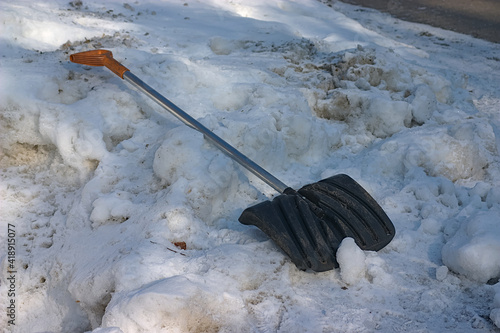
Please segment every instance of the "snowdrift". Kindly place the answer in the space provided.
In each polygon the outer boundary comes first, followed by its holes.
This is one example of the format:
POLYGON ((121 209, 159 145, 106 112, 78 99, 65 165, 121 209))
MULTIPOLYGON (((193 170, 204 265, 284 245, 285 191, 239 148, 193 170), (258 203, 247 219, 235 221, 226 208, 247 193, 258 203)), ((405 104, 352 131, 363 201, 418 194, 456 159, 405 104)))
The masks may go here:
POLYGON ((1 215, 1 307, 15 303, 15 325, 4 315, 0 325, 5 332, 369 332, 373 331, 496 332, 500 329, 500 90, 499 45, 426 26, 403 22, 379 13, 337 3, 330 5, 316 1, 210 1, 119 2, 67 1, 1 3, 0 117, 1 215), (340 269, 322 273, 300 272, 260 230, 237 223, 244 208, 277 194, 210 145, 197 133, 169 116, 108 71, 69 63, 69 54, 99 48, 111 49, 115 58, 218 135, 294 188, 341 172, 352 176, 375 197, 396 225, 397 234, 392 243, 380 252, 362 252, 351 239, 345 239, 338 252, 340 269), (15 255, 13 261, 6 250, 11 226, 15 229, 15 255), (11 270, 15 270, 14 296, 9 296, 11 270))

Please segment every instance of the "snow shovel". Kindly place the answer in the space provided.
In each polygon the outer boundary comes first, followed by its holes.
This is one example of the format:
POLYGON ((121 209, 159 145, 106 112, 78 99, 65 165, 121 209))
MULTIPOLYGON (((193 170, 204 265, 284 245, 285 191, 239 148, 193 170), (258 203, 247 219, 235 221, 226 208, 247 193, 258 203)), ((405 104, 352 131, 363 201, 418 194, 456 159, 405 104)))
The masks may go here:
POLYGON ((244 210, 239 219, 242 224, 256 226, 269 236, 290 258, 300 270, 326 271, 338 267, 336 253, 342 239, 351 236, 362 250, 378 251, 386 246, 395 235, 395 229, 391 221, 380 206, 358 183, 348 176, 343 174, 336 175, 312 184, 306 185, 297 191, 289 187, 220 138, 141 80, 115 59, 109 50, 93 50, 70 55, 70 62, 92 66, 104 66, 148 96, 188 126, 202 133, 204 137, 235 161, 280 193, 271 201, 262 202, 244 210))

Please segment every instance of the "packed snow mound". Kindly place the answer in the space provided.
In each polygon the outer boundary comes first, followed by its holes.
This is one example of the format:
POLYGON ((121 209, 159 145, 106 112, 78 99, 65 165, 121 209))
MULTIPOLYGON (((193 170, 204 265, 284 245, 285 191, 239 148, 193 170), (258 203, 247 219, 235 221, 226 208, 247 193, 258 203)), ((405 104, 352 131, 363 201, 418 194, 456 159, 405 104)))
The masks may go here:
POLYGON ((294 71, 276 69, 276 73, 281 73, 290 81, 296 81, 299 76, 307 87, 305 91, 310 107, 322 118, 344 121, 363 126, 376 137, 385 138, 413 125, 422 125, 430 119, 435 111, 439 110, 439 105, 451 104, 453 100, 452 83, 443 77, 433 74, 418 66, 410 66, 403 64, 391 53, 359 46, 353 51, 343 53, 339 55, 325 54, 305 43, 299 44, 306 54, 298 58, 289 58, 294 71), (307 61, 313 61, 322 65, 308 65, 307 61), (317 76, 318 66, 323 71, 317 76))
POLYGON ((227 332, 236 331, 247 325, 244 314, 241 310, 245 307, 241 299, 234 297, 226 291, 224 284, 203 281, 199 276, 175 276, 154 282, 124 295, 116 295, 108 305, 102 323, 104 327, 118 327, 125 332, 218 332, 223 331, 227 332), (163 310, 157 312, 158 307, 163 310))
POLYGON ((470 278, 482 282, 486 282, 491 279, 500 279, 500 226, 499 222, 500 210, 496 209, 490 209, 492 210, 475 212, 472 216, 463 218, 459 228, 456 232, 447 242, 442 249, 443 261, 449 268, 470 278))
POLYGON ((100 197, 92 203, 93 209, 89 218, 92 222, 92 226, 96 228, 103 224, 112 223, 122 223, 130 217, 134 209, 134 205, 131 201, 132 195, 127 192, 114 192, 114 193, 100 197))

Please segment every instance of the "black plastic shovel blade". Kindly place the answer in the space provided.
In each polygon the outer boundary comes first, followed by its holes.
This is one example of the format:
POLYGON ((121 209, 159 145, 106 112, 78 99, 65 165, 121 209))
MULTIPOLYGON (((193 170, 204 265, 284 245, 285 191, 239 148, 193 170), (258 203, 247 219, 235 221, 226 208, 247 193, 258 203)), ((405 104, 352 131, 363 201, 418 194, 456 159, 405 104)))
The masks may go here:
POLYGON ((267 234, 291 259, 298 268, 304 270, 309 269, 319 272, 329 270, 339 266, 336 260, 336 253, 342 239, 351 236, 362 250, 378 251, 387 245, 393 238, 395 234, 395 229, 391 221, 375 200, 355 181, 349 176, 340 174, 303 187, 299 190, 287 189, 284 194, 279 195, 271 201, 266 201, 246 209, 239 218, 240 222, 247 225, 254 225, 267 234))

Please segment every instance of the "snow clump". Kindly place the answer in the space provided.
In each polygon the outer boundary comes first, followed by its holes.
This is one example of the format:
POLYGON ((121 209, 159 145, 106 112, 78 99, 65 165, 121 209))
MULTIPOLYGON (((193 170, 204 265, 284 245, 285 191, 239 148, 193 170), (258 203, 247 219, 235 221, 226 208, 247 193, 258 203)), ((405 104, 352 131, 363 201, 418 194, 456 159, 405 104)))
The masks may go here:
POLYGON ((442 250, 442 257, 444 264, 454 271, 463 274, 469 278, 475 280, 482 282, 486 282, 491 279, 500 278, 500 227, 499 220, 500 212, 497 208, 492 210, 475 212, 472 216, 464 219, 457 232, 447 241, 442 250))
POLYGON ((363 251, 358 247, 353 238, 348 237, 343 239, 338 250, 336 255, 337 259, 340 269, 340 275, 342 279, 345 283, 349 285, 353 285, 357 283, 365 275, 366 267, 366 262, 365 264, 366 257, 363 251))

